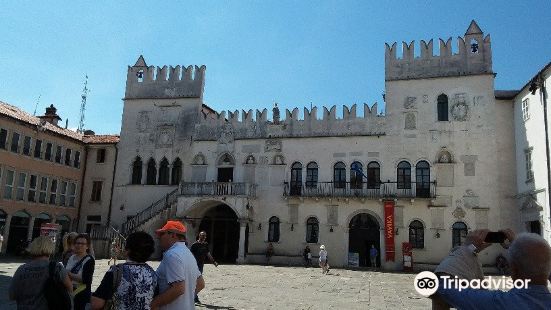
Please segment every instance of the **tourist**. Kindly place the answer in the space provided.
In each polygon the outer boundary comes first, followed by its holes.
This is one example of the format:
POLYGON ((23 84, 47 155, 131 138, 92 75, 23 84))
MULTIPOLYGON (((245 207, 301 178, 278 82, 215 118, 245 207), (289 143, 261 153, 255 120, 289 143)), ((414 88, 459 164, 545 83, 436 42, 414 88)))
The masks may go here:
POLYGON ((369 251, 371 267, 373 268, 377 268, 377 260, 378 254, 379 254, 377 249, 376 249, 374 245, 371 245, 370 251, 369 251))
MULTIPOLYGON (((18 309, 27 309, 48 310, 48 304, 44 292, 44 287, 49 275, 49 265, 50 267, 49 257, 55 252, 55 246, 50 237, 45 236, 41 236, 34 239, 27 249, 32 258, 30 262, 22 265, 16 270, 9 287, 9 298, 16 301, 18 309)), ((61 264, 57 263, 52 263, 55 264, 54 273, 55 280, 63 283, 66 290, 70 293, 72 292, 72 285, 67 273, 61 264)))
POLYGON ((116 262, 118 257, 120 253, 120 247, 118 238, 114 238, 111 244, 110 251, 110 258, 108 262, 108 265, 110 265, 111 261, 113 261, 113 265, 116 265, 116 262))
POLYGON ((311 257, 312 259, 311 251, 308 245, 306 245, 305 249, 303 251, 303 256, 305 267, 310 267, 311 265, 311 257))
POLYGON ((204 288, 205 284, 194 257, 190 250, 186 247, 185 238, 186 228, 181 222, 177 221, 169 220, 162 228, 156 231, 159 241, 161 247, 164 252, 162 260, 157 270, 159 285, 159 295, 154 298, 150 309, 177 310, 182 310, 195 309, 194 296, 204 288))
POLYGON ((274 254, 274 248, 272 243, 270 242, 267 247, 266 252, 266 257, 267 265, 269 265, 274 254))
POLYGON ((74 248, 74 253, 68 260, 66 267, 66 269, 72 281, 73 285, 74 310, 81 310, 85 309, 86 305, 90 303, 92 281, 95 265, 95 259, 89 254, 90 240, 89 236, 86 234, 79 234, 75 239, 73 246, 74 248))
MULTIPOLYGON (((440 298, 450 306, 460 309, 551 309, 551 294, 547 287, 549 275, 551 271, 551 248, 546 240, 537 234, 529 233, 522 233, 515 237, 514 233, 510 230, 504 230, 508 240, 512 242, 508 250, 509 263, 512 280, 529 280, 528 288, 514 288, 508 291, 475 289, 470 288, 459 290, 453 287, 444 289, 441 279, 437 293, 432 296, 437 302, 437 307, 444 308, 440 298)), ((484 241, 489 230, 475 230, 468 235, 465 244, 454 249, 450 255, 444 259, 435 271, 440 276, 447 275, 469 280, 476 279, 483 279, 484 275, 477 254, 492 244, 484 241)))
POLYGON ((125 251, 127 259, 125 263, 112 266, 104 276, 97 290, 93 293, 91 301, 92 309, 103 309, 107 301, 112 300, 111 309, 120 310, 143 310, 151 309, 151 303, 157 290, 157 274, 146 262, 154 252, 155 248, 155 244, 153 238, 148 234, 144 232, 134 232, 127 237, 125 245, 125 251))
POLYGON ((75 238, 79 235, 75 232, 71 232, 65 234, 62 241, 63 246, 62 261, 63 265, 66 266, 69 259, 73 254, 74 248, 74 242, 75 238))
POLYGON ((319 265, 322 269, 322 274, 327 274, 329 271, 329 267, 330 269, 328 262, 328 254, 326 250, 324 245, 321 245, 320 247, 319 258, 319 265))
MULTIPOLYGON (((215 260, 210 253, 209 249, 209 245, 206 239, 207 235, 205 231, 200 231, 198 240, 194 243, 193 243, 190 249, 192 253, 196 260, 198 268, 201 274, 203 274, 204 263, 207 259, 212 262, 217 268, 218 264, 215 260)), ((200 303, 197 293, 195 296, 195 302, 200 303)))

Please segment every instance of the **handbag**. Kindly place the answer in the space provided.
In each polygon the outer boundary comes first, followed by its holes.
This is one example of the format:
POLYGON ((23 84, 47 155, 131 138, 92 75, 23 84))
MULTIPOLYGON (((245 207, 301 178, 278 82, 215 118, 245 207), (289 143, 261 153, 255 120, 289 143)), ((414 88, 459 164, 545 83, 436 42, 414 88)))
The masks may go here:
POLYGON ((122 273, 122 264, 119 264, 114 266, 113 273, 113 293, 110 300, 106 300, 103 310, 115 310, 115 308, 114 308, 116 304, 115 294, 119 285, 121 281, 122 273))

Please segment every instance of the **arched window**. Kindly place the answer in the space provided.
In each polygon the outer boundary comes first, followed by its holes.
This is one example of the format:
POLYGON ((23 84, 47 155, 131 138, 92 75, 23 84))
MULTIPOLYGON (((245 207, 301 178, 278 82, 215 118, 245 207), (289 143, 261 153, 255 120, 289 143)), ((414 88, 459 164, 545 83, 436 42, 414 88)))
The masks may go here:
POLYGON ((173 163, 171 177, 171 184, 173 185, 177 185, 180 183, 182 176, 182 163, 180 159, 178 158, 176 158, 173 163))
POLYGON ((430 165, 425 161, 419 161, 416 166, 416 197, 430 198, 430 165))
POLYGON ((306 173, 307 171, 306 180, 306 187, 317 187, 318 177, 318 166, 316 162, 311 162, 307 164, 306 173))
POLYGON ((302 181, 302 164, 299 162, 294 162, 291 167, 291 171, 290 194, 293 195, 301 195, 302 181))
POLYGON ((149 185, 155 185, 156 183, 156 175, 157 173, 156 164, 153 158, 149 158, 151 159, 148 162, 147 167, 146 184, 149 185))
POLYGON ((367 185, 368 189, 376 189, 380 187, 380 167, 379 163, 375 162, 370 162, 367 167, 367 185))
POLYGON ((164 157, 161 161, 159 170, 158 183, 160 185, 168 185, 169 183, 169 163, 167 159, 165 158, 164 157))
POLYGON ((133 163, 132 168, 132 184, 141 184, 142 180, 142 161, 140 157, 136 157, 133 163))
POLYGON ((360 189, 362 188, 363 180, 363 165, 359 162, 354 162, 351 164, 350 173, 350 188, 355 189, 360 189))
POLYGON ((459 246, 463 244, 467 235, 468 231, 467 226, 465 223, 461 222, 457 222, 452 225, 452 247, 459 246))
POLYGON ((310 217, 307 221, 306 226, 306 242, 309 243, 318 243, 319 229, 319 224, 318 220, 314 217, 310 217))
POLYGON ((411 166, 408 162, 404 161, 403 161, 398 164, 397 171, 397 188, 400 189, 410 189, 411 187, 411 166))
POLYGON ((442 94, 438 96, 437 101, 437 105, 438 121, 448 121, 448 96, 444 94, 442 94))
POLYGON ((334 165, 334 180, 333 178, 335 188, 345 188, 346 186, 346 167, 344 163, 340 162, 339 162, 334 165))
POLYGON ((409 241, 413 248, 424 248, 424 228, 422 223, 418 220, 415 220, 410 223, 409 228, 409 241))
POLYGON ((269 219, 269 221, 268 242, 277 242, 279 241, 280 233, 280 222, 278 217, 274 216, 269 219))

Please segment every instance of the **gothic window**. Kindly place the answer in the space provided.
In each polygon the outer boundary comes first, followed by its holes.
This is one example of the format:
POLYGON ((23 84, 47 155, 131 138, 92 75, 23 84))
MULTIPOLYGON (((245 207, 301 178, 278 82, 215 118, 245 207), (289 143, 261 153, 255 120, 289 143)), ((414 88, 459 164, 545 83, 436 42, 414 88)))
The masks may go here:
POLYGON ((136 158, 133 163, 132 170, 132 184, 141 184, 142 180, 142 161, 140 157, 136 157, 136 158))
POLYGON ((452 225, 452 247, 459 246, 463 244, 467 235, 468 230, 466 224, 462 222, 457 222, 452 225))
POLYGON ((291 181, 290 185, 291 187, 290 191, 291 195, 300 195, 301 193, 302 181, 302 164, 299 162, 295 162, 291 167, 291 181))
POLYGON ((150 158, 148 162, 147 167, 146 184, 149 185, 155 185, 156 183, 156 177, 157 171, 156 164, 153 158, 150 158))
POLYGON ((169 163, 167 159, 165 158, 163 158, 160 164, 158 180, 158 184, 161 185, 168 185, 169 183, 169 163))
POLYGON ((437 99, 437 103, 438 121, 447 121, 449 120, 448 115, 448 96, 444 94, 440 94, 437 99))
POLYGON ((416 166, 416 196, 419 197, 430 198, 430 167, 427 161, 419 161, 416 166))
POLYGON ((411 187, 411 166, 408 162, 404 161, 403 161, 398 164, 397 171, 397 188, 400 189, 410 189, 411 187))
POLYGON ((318 177, 318 166, 316 162, 311 162, 307 164, 306 173, 307 171, 306 180, 306 187, 317 187, 318 177))
POLYGON ((280 233, 280 222, 278 217, 274 216, 269 219, 269 223, 268 240, 270 242, 277 242, 279 241, 280 233))
POLYGON ((173 185, 177 185, 180 183, 182 175, 182 163, 180 159, 178 158, 177 157, 173 163, 171 178, 171 184, 173 185))
POLYGON ((380 187, 380 167, 379 163, 375 162, 370 162, 367 167, 367 185, 368 189, 376 189, 380 187))
POLYGON ((409 241, 413 248, 420 248, 420 249, 424 248, 424 228, 422 223, 418 220, 415 220, 410 223, 409 228, 409 241))
POLYGON ((354 162, 351 164, 350 173, 350 188, 355 189, 360 189, 362 188, 363 174, 363 165, 359 162, 354 162))
POLYGON ((345 188, 346 186, 346 167, 344 163, 343 162, 339 162, 334 165, 334 177, 333 179, 335 188, 345 188))
POLYGON ((318 243, 319 229, 319 224, 318 220, 314 217, 310 217, 307 221, 306 226, 306 242, 309 243, 318 243))

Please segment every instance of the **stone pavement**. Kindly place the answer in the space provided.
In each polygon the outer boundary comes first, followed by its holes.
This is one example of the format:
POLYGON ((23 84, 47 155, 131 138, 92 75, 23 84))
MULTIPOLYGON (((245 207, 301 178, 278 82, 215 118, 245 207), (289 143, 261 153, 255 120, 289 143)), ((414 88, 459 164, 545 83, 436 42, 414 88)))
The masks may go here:
MULTIPOLYGON (((418 295, 413 288, 414 274, 390 273, 367 271, 355 271, 339 269, 332 269, 328 275, 322 275, 320 268, 283 267, 248 265, 221 265, 217 268, 212 265, 206 265, 204 275, 207 287, 198 295, 203 303, 196 309, 388 309, 430 309, 430 301, 418 295)), ((12 274, 24 261, 0 259, 0 309, 16 309, 15 304, 7 299, 7 290, 12 274)), ((107 268, 107 260, 99 260, 96 264, 96 270, 93 282, 93 291, 98 286, 107 268)), ((159 262, 151 262, 150 265, 155 269, 159 262)))

